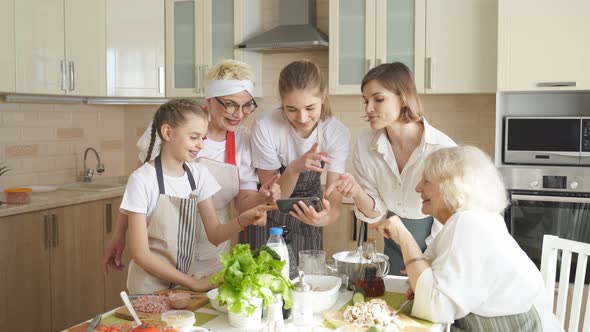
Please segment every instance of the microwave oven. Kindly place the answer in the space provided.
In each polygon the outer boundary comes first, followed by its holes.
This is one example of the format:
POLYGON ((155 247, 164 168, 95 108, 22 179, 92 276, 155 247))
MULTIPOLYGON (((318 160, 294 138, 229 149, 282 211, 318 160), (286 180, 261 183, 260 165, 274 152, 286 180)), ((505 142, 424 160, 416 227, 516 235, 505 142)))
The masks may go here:
POLYGON ((505 164, 542 165, 570 165, 575 166, 590 165, 590 117, 506 117, 504 123, 503 159, 505 164))

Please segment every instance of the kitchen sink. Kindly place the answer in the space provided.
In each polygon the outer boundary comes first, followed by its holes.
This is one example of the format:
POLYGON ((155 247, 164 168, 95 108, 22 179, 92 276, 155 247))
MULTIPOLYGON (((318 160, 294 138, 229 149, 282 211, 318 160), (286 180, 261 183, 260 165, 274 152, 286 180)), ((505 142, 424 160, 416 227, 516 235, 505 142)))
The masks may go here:
POLYGON ((91 182, 77 182, 61 186, 60 189, 66 190, 83 191, 95 191, 99 192, 124 189, 127 181, 127 177, 111 177, 107 178, 97 179, 91 182))

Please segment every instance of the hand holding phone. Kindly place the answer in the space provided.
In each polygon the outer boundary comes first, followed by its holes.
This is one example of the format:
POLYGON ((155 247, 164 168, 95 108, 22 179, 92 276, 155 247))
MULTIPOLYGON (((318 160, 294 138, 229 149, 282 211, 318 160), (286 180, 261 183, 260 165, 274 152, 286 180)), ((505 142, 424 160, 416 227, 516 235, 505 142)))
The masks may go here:
POLYGON ((293 205, 298 203, 299 201, 303 201, 306 205, 312 207, 316 212, 320 212, 324 209, 320 198, 316 197, 294 197, 296 198, 278 199, 276 202, 278 208, 281 213, 287 214, 291 211, 293 211, 293 205))

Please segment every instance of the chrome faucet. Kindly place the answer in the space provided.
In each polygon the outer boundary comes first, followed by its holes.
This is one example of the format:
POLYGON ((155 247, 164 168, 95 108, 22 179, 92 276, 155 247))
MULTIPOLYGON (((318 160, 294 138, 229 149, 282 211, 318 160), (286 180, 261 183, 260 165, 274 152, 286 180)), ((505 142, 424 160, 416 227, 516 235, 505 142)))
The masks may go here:
POLYGON ((93 176, 96 170, 89 168, 86 167, 86 159, 89 151, 93 151, 95 155, 97 160, 96 173, 101 173, 105 171, 104 165, 103 165, 97 152, 94 148, 90 147, 85 150, 84 157, 84 182, 91 182, 93 176))

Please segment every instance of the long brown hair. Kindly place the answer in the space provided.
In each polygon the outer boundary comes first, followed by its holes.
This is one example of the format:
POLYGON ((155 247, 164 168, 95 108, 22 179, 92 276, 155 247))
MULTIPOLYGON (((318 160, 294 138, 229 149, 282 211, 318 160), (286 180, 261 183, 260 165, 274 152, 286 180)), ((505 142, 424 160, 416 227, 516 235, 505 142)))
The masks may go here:
POLYGON ((192 113, 208 122, 208 115, 196 101, 191 99, 173 99, 161 105, 156 112, 153 117, 150 142, 146 158, 144 162, 149 162, 151 159, 151 155, 155 141, 156 135, 156 131, 162 142, 163 140, 161 129, 162 125, 167 124, 174 128, 175 128, 182 124, 186 119, 186 114, 192 113))
POLYGON ((299 60, 290 63, 281 70, 279 77, 279 94, 282 99, 289 93, 296 90, 310 90, 318 93, 322 100, 320 119, 324 120, 332 115, 327 92, 327 82, 317 66, 312 62, 308 60, 299 60))
POLYGON ((382 64, 371 69, 364 77, 361 84, 361 92, 367 83, 374 80, 378 82, 385 88, 400 97, 404 105, 401 109, 400 116, 400 120, 404 122, 416 122, 422 119, 423 115, 422 107, 418 98, 416 86, 409 68, 405 64, 398 62, 382 64))

